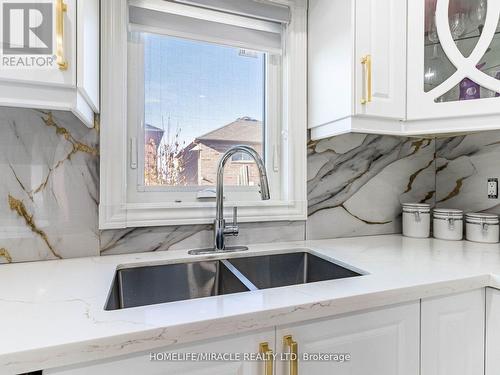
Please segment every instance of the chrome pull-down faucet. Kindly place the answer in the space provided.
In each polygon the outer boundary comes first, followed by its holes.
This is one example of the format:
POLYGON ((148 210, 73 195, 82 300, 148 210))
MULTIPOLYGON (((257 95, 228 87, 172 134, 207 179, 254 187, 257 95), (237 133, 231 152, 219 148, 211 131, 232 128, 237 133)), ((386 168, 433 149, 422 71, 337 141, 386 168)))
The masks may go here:
MULTIPOLYGON (((237 207, 233 207, 233 223, 227 226, 223 215, 224 207, 224 169, 226 164, 235 153, 243 153, 249 155, 255 162, 259 171, 260 181, 260 194, 262 200, 270 200, 269 186, 264 162, 257 152, 251 147, 243 145, 239 145, 231 148, 223 154, 219 161, 217 171, 216 196, 216 217, 214 223, 214 247, 210 250, 205 249, 201 250, 193 250, 188 253, 193 254, 197 254, 214 252, 233 251, 235 249, 226 249, 225 242, 225 236, 237 236, 239 232, 237 221, 237 207)), ((244 250, 244 248, 238 248, 235 250, 244 250)))

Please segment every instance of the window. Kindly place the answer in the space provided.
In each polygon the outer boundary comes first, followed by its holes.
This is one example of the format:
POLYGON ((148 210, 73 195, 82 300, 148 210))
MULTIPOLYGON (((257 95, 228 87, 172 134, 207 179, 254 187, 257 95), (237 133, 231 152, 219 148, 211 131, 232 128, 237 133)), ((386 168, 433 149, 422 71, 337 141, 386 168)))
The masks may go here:
POLYGON ((231 160, 234 162, 248 163, 253 161, 251 157, 246 154, 242 154, 240 153, 232 156, 231 160))
MULTIPOLYGON (((265 72, 266 54, 229 46, 155 34, 143 33, 137 37, 142 39, 144 58, 144 118, 142 122, 144 135, 144 155, 140 163, 144 165, 144 180, 138 185, 179 187, 184 186, 215 186, 217 164, 222 154, 234 145, 243 144, 254 147, 264 159, 265 110, 265 72)), ((257 185, 258 173, 255 165, 245 166, 229 163, 225 171, 225 183, 229 185, 257 185)), ((231 161, 250 161, 248 155, 236 154, 231 161)))
MULTIPOLYGON (((133 147, 137 154, 128 172, 128 193, 132 200, 150 202, 160 201, 181 202, 199 202, 200 192, 215 186, 218 162, 223 153, 233 146, 241 144, 250 146, 257 150, 266 163, 272 196, 281 195, 281 170, 271 164, 281 146, 280 134, 282 125, 280 117, 265 116, 269 113, 281 113, 283 107, 279 101, 283 88, 278 77, 281 71, 282 37, 282 24, 262 21, 246 24, 246 18, 236 17, 231 24, 214 22, 213 17, 221 14, 197 8, 197 17, 187 17, 193 7, 154 1, 148 3, 161 5, 162 12, 146 2, 131 1, 130 11, 128 70, 129 91, 137 94, 128 96, 128 132, 137 145, 133 147)), ((259 177, 257 166, 246 155, 236 154, 225 167, 224 176, 227 200, 259 200, 258 191, 259 177)))
POLYGON ((271 191, 271 201, 261 202, 258 192, 259 176, 254 161, 245 154, 234 154, 226 166, 224 176, 226 201, 240 206, 240 221, 305 219, 305 37, 305 1, 279 0, 283 5, 270 1, 189 1, 141 0, 111 0, 104 5, 103 18, 122 20, 112 25, 104 25, 103 55, 103 92, 102 137, 103 141, 102 180, 100 215, 102 228, 150 225, 204 223, 212 221, 214 202, 209 195, 216 183, 216 170, 220 156, 233 145, 246 144, 256 149, 265 162, 271 191))

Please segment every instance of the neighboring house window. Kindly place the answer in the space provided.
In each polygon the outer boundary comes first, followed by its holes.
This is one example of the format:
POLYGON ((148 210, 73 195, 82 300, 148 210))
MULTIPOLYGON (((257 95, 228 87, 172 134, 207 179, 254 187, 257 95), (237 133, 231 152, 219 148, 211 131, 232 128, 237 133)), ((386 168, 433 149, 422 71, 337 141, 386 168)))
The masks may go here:
POLYGON ((246 154, 236 154, 231 157, 232 162, 233 161, 236 162, 240 162, 245 163, 252 162, 252 158, 246 154))
MULTIPOLYGON (((109 61, 109 78, 103 83, 104 93, 110 102, 103 116, 103 145, 107 150, 120 148, 119 139, 126 139, 128 159, 125 171, 114 171, 112 162, 106 163, 107 151, 103 152, 103 176, 115 174, 107 183, 119 196, 102 194, 108 216, 116 216, 116 222, 125 220, 127 225, 148 225, 190 222, 207 222, 213 211, 210 195, 216 183, 217 166, 222 154, 235 145, 249 145, 258 151, 265 163, 271 191, 271 202, 261 202, 259 196, 259 177, 256 165, 247 155, 235 153, 225 167, 225 199, 241 206, 254 207, 265 205, 269 210, 261 213, 266 219, 275 220, 270 210, 276 205, 276 218, 285 219, 305 218, 305 177, 299 177, 305 170, 305 150, 305 62, 306 0, 268 0, 241 2, 191 0, 187 2, 158 0, 109 0, 104 7, 105 16, 116 20, 119 14, 128 16, 125 39, 117 38, 118 23, 102 33, 107 37, 104 61, 109 61), (125 107, 126 113, 126 134, 119 135, 120 113, 125 107), (125 60, 117 60, 118 42, 126 45, 125 60), (119 85, 120 70, 124 65, 127 78, 126 88, 119 85), (148 219, 148 207, 155 207, 154 222, 148 219), (106 113, 110 113, 109 126, 105 127, 106 113), (125 90, 126 101, 119 100, 125 90), (182 213, 176 209, 186 207, 182 213)), ((243 207, 240 211, 242 221, 247 217, 257 219, 258 214, 243 207)), ((112 157, 119 158, 121 154, 118 150, 112 157)))
MULTIPOLYGON (((184 178, 181 183, 187 186, 215 186, 217 166, 221 155, 234 145, 247 145, 252 147, 264 158, 264 122, 248 117, 243 117, 236 120, 196 138, 177 155, 182 167, 180 173, 184 178)), ((241 186, 253 186, 259 184, 259 177, 257 167, 251 158, 246 154, 238 153, 233 156, 230 162, 226 164, 224 177, 226 185, 241 186), (240 165, 242 160, 246 160, 248 165, 240 165)))

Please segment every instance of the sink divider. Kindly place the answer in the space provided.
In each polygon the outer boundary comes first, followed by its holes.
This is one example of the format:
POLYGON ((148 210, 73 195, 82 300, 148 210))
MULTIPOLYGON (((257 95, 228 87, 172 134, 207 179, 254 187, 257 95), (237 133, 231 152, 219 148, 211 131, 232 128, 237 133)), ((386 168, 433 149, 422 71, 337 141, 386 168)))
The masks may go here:
POLYGON ((221 263, 241 282, 251 291, 254 291, 259 290, 253 283, 234 266, 230 261, 231 260, 224 259, 220 259, 221 263))

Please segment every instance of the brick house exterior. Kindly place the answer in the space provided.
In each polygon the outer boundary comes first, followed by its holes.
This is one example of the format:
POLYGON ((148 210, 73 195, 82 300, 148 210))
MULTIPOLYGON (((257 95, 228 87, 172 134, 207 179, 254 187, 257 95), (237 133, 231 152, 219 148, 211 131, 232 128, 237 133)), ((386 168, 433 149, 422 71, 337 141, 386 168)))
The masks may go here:
POLYGON ((158 183, 158 169, 157 165, 158 155, 158 149, 164 134, 164 131, 161 129, 148 124, 145 124, 145 148, 144 152, 145 160, 145 185, 154 185, 158 183))
MULTIPOLYGON (((201 136, 197 138, 191 143, 183 149, 179 156, 183 161, 183 174, 187 185, 215 185, 216 179, 216 168, 221 155, 231 147, 235 145, 247 145, 255 148, 258 153, 262 156, 263 144, 263 129, 262 122, 247 117, 243 117, 222 127, 201 136)), ((257 167, 253 161, 241 155, 234 155, 231 161, 227 163, 225 170, 225 183, 231 185, 257 185, 259 178, 257 167)))

